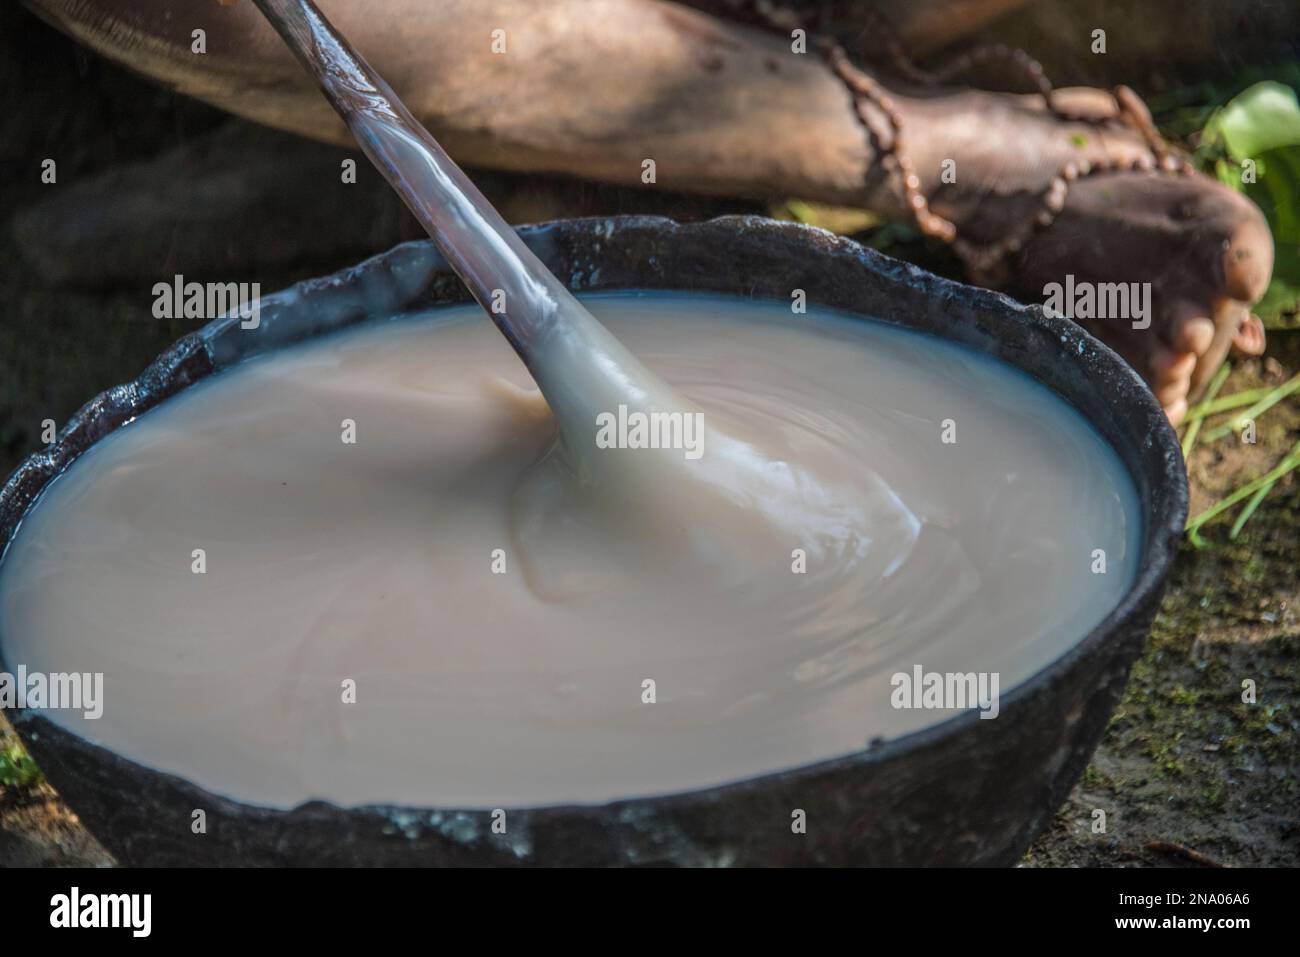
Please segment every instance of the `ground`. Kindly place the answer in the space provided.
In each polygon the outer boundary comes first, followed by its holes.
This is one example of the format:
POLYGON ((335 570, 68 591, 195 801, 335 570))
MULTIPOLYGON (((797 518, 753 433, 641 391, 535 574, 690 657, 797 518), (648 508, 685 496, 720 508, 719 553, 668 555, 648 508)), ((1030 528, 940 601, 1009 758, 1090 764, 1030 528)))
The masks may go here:
MULTIPOLYGON (((1235 542, 1227 539, 1231 520, 1206 527, 1207 548, 1183 547, 1147 648, 1094 760, 1054 822, 1027 853, 1025 866, 1300 865, 1300 575, 1300 484, 1294 471, 1275 487, 1235 542), (1244 680, 1256 685, 1255 704, 1242 702, 1244 680), (1105 810, 1105 833, 1093 833, 1095 810, 1105 810)), ((214 112, 144 84, 82 53, 11 4, 0 15, 0 282, 8 298, 0 318, 0 475, 38 447, 42 419, 64 422, 80 404, 102 389, 132 377, 194 323, 152 319, 150 283, 173 273, 76 290, 40 281, 24 258, 12 219, 51 193, 40 181, 40 159, 57 157, 60 182, 74 183, 205 134, 226 121, 214 112)), ((22 757, 15 738, 0 717, 0 835, 0 865, 99 865, 113 862, 22 757)), ((1195 446, 1190 463, 1194 514, 1274 466, 1300 438, 1300 401, 1295 396, 1261 416, 1256 444, 1231 437, 1195 446)), ((1300 332, 1273 332, 1266 358, 1237 363, 1221 394, 1283 381, 1300 370, 1300 332)), ((574 197, 584 212, 630 210, 628 194, 573 185, 539 193, 516 182, 515 220, 557 215, 555 195, 574 197)), ((324 252, 308 249, 252 276, 268 291, 307 275, 325 273, 360 257, 331 246, 324 252)), ((881 230, 878 242, 906 255, 908 247, 881 230)), ((510 200, 511 180, 498 175, 495 187, 510 200)))
MULTIPOLYGON (((1125 695, 1089 768, 1050 828, 1032 847, 1024 862, 1028 866, 1132 866, 1213 862, 1231 866, 1300 864, 1300 596, 1300 484, 1293 473, 1265 501, 1234 542, 1227 539, 1231 519, 1206 531, 1207 549, 1183 546, 1145 654, 1135 667, 1125 695), (1093 810, 1106 810, 1106 833, 1092 834, 1093 810), (1256 704, 1242 703, 1243 680, 1256 682, 1256 704)), ((1261 418, 1254 446, 1230 438, 1193 448, 1189 463, 1193 515, 1272 467, 1300 439, 1300 409, 1294 403, 1276 407, 1261 418)), ((1270 357, 1240 364, 1224 385, 1224 393, 1280 381, 1300 368, 1300 340, 1292 333, 1275 335, 1270 357)))

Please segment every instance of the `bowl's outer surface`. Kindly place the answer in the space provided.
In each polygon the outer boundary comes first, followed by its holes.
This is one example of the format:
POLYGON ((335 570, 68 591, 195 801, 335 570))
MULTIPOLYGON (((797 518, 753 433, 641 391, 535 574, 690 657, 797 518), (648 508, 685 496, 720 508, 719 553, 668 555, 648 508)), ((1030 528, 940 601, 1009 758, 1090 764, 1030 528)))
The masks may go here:
MULTIPOLYGON (((687 226, 653 216, 562 221, 519 230, 548 266, 578 291, 654 288, 721 292, 786 300, 803 288, 809 302, 844 309, 962 342, 1022 369, 1071 402, 1116 449, 1135 483, 1145 519, 1138 579, 1117 609, 1062 658, 1002 696, 1000 718, 985 722, 972 710, 931 728, 840 758, 703 790, 602 804, 506 810, 506 834, 493 833, 493 809, 341 808, 316 801, 285 812, 219 798, 181 779, 136 764, 58 728, 37 712, 9 711, 19 734, 59 792, 106 848, 126 864, 569 865, 679 864, 684 865, 962 865, 1014 863, 1056 812, 1094 751, 1150 628, 1181 534, 1187 507, 1186 477, 1176 438, 1146 386, 1114 353, 1073 324, 993 293, 953 283, 820 230, 753 217, 730 217, 687 226), (806 813, 806 834, 793 832, 794 811, 806 813), (206 812, 206 833, 194 834, 195 810, 206 812)), ((259 329, 242 329, 237 318, 218 320, 177 343, 134 382, 102 393, 76 414, 49 449, 26 460, 0 491, 0 541, 9 543, 22 516, 48 483, 90 445, 169 396, 239 359, 386 313, 469 300, 430 242, 407 243, 342 273, 263 298, 259 329)))

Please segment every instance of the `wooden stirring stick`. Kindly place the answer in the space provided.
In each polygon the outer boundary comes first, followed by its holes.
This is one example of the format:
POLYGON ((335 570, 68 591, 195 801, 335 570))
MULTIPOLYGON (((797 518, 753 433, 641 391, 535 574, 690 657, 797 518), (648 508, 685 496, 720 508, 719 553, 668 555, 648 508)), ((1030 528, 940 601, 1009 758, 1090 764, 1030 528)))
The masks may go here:
POLYGON ((535 348, 556 322, 595 322, 535 256, 421 124, 415 120, 390 87, 338 33, 311 0, 254 0, 347 124, 369 158, 399 194, 436 243, 446 259, 529 366, 533 369, 535 348))

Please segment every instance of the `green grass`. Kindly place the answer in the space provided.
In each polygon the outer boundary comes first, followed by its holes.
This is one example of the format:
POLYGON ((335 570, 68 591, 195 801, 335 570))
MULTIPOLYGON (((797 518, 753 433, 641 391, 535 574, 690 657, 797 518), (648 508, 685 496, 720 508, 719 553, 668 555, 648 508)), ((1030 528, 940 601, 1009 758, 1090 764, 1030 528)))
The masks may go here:
POLYGON ((34 761, 17 741, 5 742, 0 753, 0 787, 7 789, 24 789, 34 787, 43 780, 43 775, 34 761))
POLYGON ((1199 549, 1207 544, 1198 532, 1202 527, 1244 499, 1251 498, 1243 515, 1234 526, 1230 537, 1235 539, 1246 521, 1255 510, 1262 499, 1281 477, 1300 466, 1300 441, 1270 472, 1248 483, 1214 505, 1188 520, 1186 529, 1190 542, 1199 549))

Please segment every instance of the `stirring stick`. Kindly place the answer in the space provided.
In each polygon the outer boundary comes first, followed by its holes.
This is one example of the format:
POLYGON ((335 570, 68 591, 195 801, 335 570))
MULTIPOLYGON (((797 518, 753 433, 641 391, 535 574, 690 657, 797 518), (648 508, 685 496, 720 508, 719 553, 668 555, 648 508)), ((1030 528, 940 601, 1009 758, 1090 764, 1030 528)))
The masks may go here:
POLYGON ((254 0, 347 124, 368 157, 404 200, 453 268, 523 360, 543 392, 571 446, 580 449, 591 442, 592 408, 613 409, 621 402, 645 408, 679 406, 678 398, 613 337, 544 266, 419 122, 415 120, 386 82, 357 54, 310 0, 254 0), (594 372, 578 389, 569 379, 575 362, 594 372))
MULTIPOLYGON (((375 72, 354 52, 310 0, 253 0, 321 87, 376 167, 395 188, 527 366, 552 411, 560 432, 559 456, 547 456, 532 491, 520 499, 533 505, 520 508, 520 540, 562 555, 574 525, 560 505, 574 476, 584 488, 613 489, 606 501, 591 505, 588 521, 599 524, 618 519, 630 501, 656 515, 688 484, 697 513, 711 517, 696 524, 716 528, 722 509, 738 516, 727 538, 733 558, 798 539, 814 552, 844 553, 846 529, 898 527, 900 541, 913 542, 921 525, 880 478, 847 461, 816 475, 782 458, 773 458, 743 437, 709 426, 706 453, 697 461, 685 460, 680 450, 657 450, 652 459, 596 454, 596 417, 626 408, 646 414, 704 415, 666 383, 648 370, 571 295, 533 254, 375 72)), ((709 548, 715 556, 725 550, 720 537, 709 548)), ((664 523, 680 531, 688 522, 664 523)))
POLYGON ((520 297, 529 305, 543 306, 551 276, 421 124, 416 121, 387 84, 332 27, 311 0, 253 0, 300 61, 315 78, 329 102, 342 117, 369 158, 403 199, 473 294, 516 347, 524 349, 554 316, 553 310, 521 308, 510 300, 520 297), (504 308, 492 309, 496 290, 505 292, 504 308))

